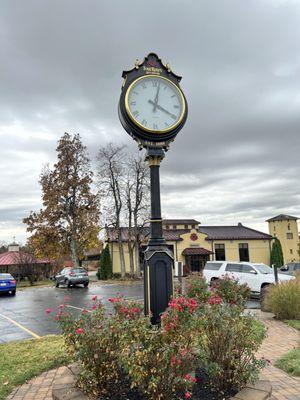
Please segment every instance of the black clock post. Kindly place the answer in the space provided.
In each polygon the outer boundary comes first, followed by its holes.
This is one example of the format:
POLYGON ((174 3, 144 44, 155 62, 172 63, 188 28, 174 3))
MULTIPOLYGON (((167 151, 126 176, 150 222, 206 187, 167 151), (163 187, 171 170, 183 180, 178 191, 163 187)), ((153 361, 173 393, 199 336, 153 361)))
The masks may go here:
POLYGON ((146 160, 149 164, 150 172, 151 204, 150 236, 147 248, 144 254, 144 298, 145 314, 151 316, 151 324, 160 324, 160 316, 165 310, 173 293, 173 275, 174 259, 172 251, 169 249, 163 236, 160 193, 160 165, 170 144, 184 125, 187 117, 187 105, 185 97, 179 85, 181 78, 173 73, 168 65, 163 64, 156 54, 150 53, 141 64, 137 62, 132 70, 122 72, 124 80, 119 103, 119 118, 125 130, 137 141, 140 148, 146 149, 146 160), (139 100, 151 97, 146 103, 139 100), (158 96, 160 89, 162 94, 159 98, 160 104, 158 102, 158 96), (139 104, 144 110, 138 109, 139 104))

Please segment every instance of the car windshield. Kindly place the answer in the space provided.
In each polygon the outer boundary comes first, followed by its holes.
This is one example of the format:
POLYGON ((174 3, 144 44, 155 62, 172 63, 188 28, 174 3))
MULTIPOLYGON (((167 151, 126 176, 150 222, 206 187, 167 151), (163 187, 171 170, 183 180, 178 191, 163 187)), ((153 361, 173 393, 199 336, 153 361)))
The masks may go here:
POLYGON ((0 274, 0 279, 14 279, 11 274, 3 273, 5 274, 0 274))
POLYGON ((273 272, 272 268, 264 264, 253 264, 258 271, 263 274, 272 274, 273 272))
POLYGON ((77 273, 84 273, 87 271, 85 269, 81 268, 76 268, 72 270, 72 272, 77 273))

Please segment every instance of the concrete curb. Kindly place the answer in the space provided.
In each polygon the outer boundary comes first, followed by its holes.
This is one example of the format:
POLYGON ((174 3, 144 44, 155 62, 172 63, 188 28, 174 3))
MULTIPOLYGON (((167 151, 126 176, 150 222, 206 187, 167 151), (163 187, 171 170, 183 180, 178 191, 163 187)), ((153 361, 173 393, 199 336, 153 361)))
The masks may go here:
MULTIPOLYGON (((53 400, 87 400, 91 398, 82 392, 79 388, 76 387, 76 376, 78 372, 78 366, 72 363, 62 375, 55 380, 53 386, 52 390, 52 394, 53 400)), ((254 385, 248 385, 243 389, 235 396, 229 399, 232 400, 266 400, 271 398, 272 390, 272 386, 268 380, 260 380, 254 385)))

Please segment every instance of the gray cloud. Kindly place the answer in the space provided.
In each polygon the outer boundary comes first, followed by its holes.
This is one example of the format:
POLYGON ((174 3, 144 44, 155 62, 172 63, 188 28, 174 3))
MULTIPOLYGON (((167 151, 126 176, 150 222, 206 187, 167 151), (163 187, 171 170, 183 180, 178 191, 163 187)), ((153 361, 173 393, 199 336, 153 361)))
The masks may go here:
POLYGON ((20 241, 26 237, 20 220, 29 210, 40 206, 40 195, 37 181, 43 164, 55 160, 56 141, 64 131, 79 132, 93 157, 98 145, 111 141, 127 143, 130 151, 135 151, 136 146, 121 128, 117 114, 117 105, 120 92, 122 69, 129 68, 137 57, 142 58, 150 51, 155 51, 174 68, 175 72, 183 75, 182 86, 189 101, 189 120, 171 147, 161 167, 162 177, 163 213, 170 217, 194 217, 207 224, 244 222, 256 228, 267 230, 264 219, 281 212, 300 215, 298 175, 300 162, 299 117, 300 51, 299 36, 300 3, 295 1, 253 0, 202 0, 197 2, 190 0, 154 1, 146 8, 144 3, 136 0, 103 2, 95 0, 29 0, 21 3, 16 0, 3 0, 0 12, 0 141, 0 230, 0 239, 10 240, 14 231, 20 241))

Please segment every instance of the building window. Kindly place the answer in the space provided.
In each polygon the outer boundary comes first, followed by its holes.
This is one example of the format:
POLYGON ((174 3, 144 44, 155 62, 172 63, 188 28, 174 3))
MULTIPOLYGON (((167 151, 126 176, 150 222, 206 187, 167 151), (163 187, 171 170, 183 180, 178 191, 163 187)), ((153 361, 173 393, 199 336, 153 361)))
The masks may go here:
POLYGON ((225 261, 225 244, 215 244, 215 260, 220 261, 225 261))
POLYGON ((240 261, 249 261, 249 252, 248 243, 239 243, 239 255, 240 261))
POLYGON ((177 228, 177 226, 175 225, 173 225, 173 229, 176 230, 177 228))
POLYGON ((195 225, 192 225, 192 229, 195 229, 195 225))
POLYGON ((293 233, 290 232, 286 234, 287 239, 293 239, 293 233))
POLYGON ((184 228, 187 229, 188 229, 188 225, 184 225, 184 228))
POLYGON ((288 230, 290 230, 290 223, 288 223, 288 230))
POLYGON ((166 225, 166 229, 168 230, 169 229, 169 225, 166 225))
POLYGON ((290 249, 290 254, 293 254, 293 249, 290 249))
POLYGON ((274 224, 274 231, 276 231, 276 228, 274 224))

